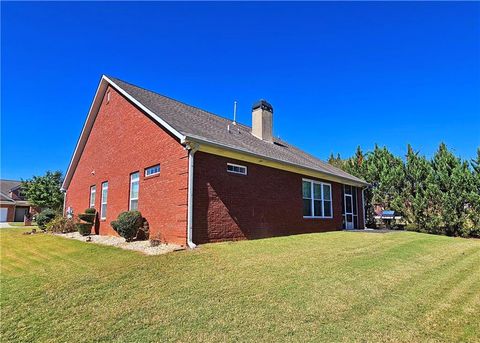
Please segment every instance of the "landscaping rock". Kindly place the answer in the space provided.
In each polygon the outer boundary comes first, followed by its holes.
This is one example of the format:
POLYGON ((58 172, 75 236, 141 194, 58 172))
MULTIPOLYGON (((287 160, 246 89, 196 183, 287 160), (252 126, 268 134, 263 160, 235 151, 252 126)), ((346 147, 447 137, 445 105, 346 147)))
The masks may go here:
MULTIPOLYGON (((184 250, 185 248, 179 245, 169 244, 160 244, 156 246, 151 246, 150 241, 147 240, 139 241, 126 242, 124 238, 115 236, 108 236, 92 235, 88 237, 90 242, 105 245, 113 246, 128 250, 132 250, 141 252, 147 255, 158 255, 167 253, 175 251, 184 250)), ((67 238, 80 240, 86 242, 86 238, 87 237, 82 236, 77 232, 71 232, 73 233, 60 234, 56 234, 56 235, 67 238)))

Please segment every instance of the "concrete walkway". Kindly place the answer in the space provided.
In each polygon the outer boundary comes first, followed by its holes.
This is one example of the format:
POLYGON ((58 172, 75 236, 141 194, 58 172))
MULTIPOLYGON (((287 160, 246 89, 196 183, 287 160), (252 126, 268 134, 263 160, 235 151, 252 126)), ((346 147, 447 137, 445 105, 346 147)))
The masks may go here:
POLYGON ((5 222, 0 222, 0 229, 3 228, 11 228, 15 226, 11 226, 9 223, 5 222))

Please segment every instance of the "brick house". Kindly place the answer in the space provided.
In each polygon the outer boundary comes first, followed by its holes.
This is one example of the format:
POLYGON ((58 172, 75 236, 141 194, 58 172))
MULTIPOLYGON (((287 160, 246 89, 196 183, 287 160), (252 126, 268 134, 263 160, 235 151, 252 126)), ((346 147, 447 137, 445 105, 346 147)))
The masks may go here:
POLYGON ((197 244, 229 240, 251 239, 274 236, 357 228, 364 228, 364 220, 362 195, 366 182, 328 164, 273 136, 273 107, 264 100, 257 102, 252 109, 252 128, 111 77, 103 76, 97 90, 65 177, 63 188, 65 192, 65 212, 75 215, 90 207, 95 207, 99 213, 99 219, 95 228, 97 235, 116 235, 109 223, 123 211, 137 208, 149 223, 151 236, 164 241, 193 247, 197 244))
POLYGON ((25 215, 31 212, 35 212, 31 207, 29 203, 25 198, 22 192, 21 181, 13 180, 8 180, 2 179, 0 182, 0 222, 23 222, 25 215))

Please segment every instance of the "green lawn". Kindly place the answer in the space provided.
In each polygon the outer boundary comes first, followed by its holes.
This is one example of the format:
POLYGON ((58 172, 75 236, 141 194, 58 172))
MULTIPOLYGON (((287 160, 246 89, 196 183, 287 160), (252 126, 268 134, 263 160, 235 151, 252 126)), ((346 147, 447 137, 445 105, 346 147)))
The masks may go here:
POLYGON ((335 232, 231 243, 205 245, 194 251, 184 251, 158 256, 145 256, 138 253, 41 234, 26 236, 21 234, 25 229, 0 229, 1 247, 1 341, 48 342, 114 341, 133 342, 164 341, 244 341, 267 342, 290 341, 401 341, 405 342, 434 341, 479 341, 480 335, 480 241, 405 232, 382 234, 335 232))

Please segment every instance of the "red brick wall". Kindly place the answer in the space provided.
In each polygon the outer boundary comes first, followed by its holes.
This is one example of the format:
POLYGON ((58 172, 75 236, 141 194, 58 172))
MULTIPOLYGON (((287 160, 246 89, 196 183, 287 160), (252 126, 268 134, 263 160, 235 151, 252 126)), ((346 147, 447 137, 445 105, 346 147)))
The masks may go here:
POLYGON ((68 189, 66 199, 66 208, 72 207, 75 215, 83 212, 89 205, 90 186, 96 185, 96 197, 95 206, 99 211, 101 198, 101 183, 108 180, 108 199, 106 220, 99 221, 98 233, 105 235, 116 235, 115 231, 110 227, 110 222, 116 219, 120 212, 128 210, 130 173, 140 171, 139 210, 149 223, 151 236, 157 237, 172 243, 185 244, 186 240, 188 161, 188 153, 177 140, 166 132, 147 116, 114 90, 110 88, 111 95, 109 103, 104 99, 83 152, 68 189), (160 175, 148 178, 144 178, 144 169, 159 163, 161 167, 160 175))
MULTIPOLYGON (((195 155, 194 184, 194 216, 193 239, 196 244, 216 241, 248 239, 304 233, 338 230, 342 230, 342 201, 341 184, 328 181, 332 186, 333 219, 304 219, 302 209, 302 175, 204 153, 198 151, 195 155), (248 175, 235 175, 226 171, 227 162, 248 166, 248 175)), ((311 179, 316 179, 311 177, 305 177, 311 179)))

